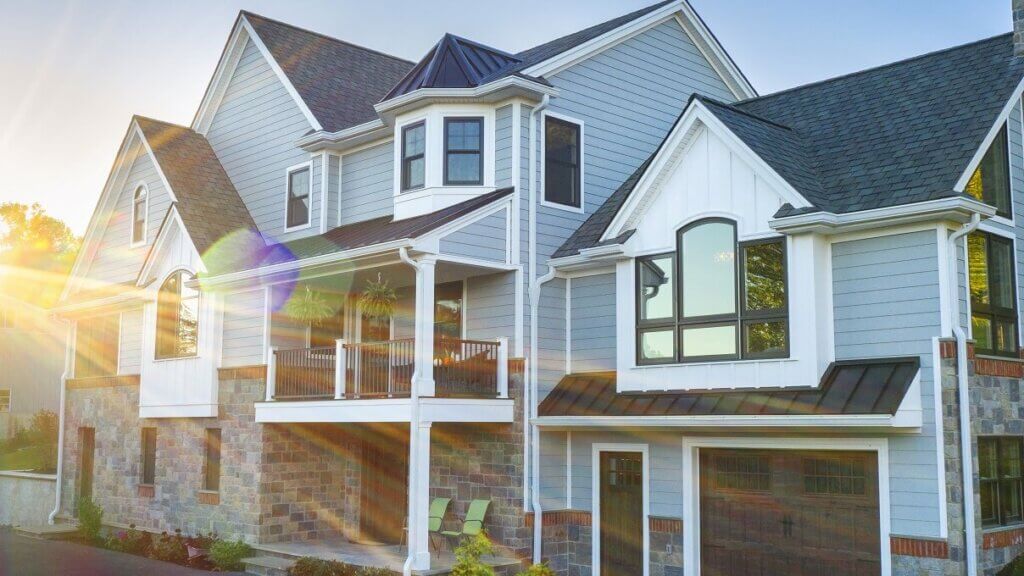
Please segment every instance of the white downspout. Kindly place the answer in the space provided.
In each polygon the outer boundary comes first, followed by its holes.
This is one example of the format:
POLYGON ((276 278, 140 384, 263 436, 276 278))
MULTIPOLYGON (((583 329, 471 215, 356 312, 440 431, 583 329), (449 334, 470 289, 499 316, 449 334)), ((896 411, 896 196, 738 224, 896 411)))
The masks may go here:
POLYGON ((530 354, 527 360, 529 384, 524 387, 524 415, 530 434, 524 437, 524 462, 526 469, 523 474, 531 479, 529 492, 534 516, 534 536, 533 549, 534 563, 540 563, 542 543, 542 511, 539 494, 539 432, 532 420, 536 416, 537 372, 537 327, 538 315, 537 306, 540 295, 540 285, 553 277, 553 269, 542 278, 537 278, 537 194, 537 119, 548 106, 550 99, 548 95, 544 95, 540 104, 531 111, 529 118, 529 165, 528 169, 529 209, 529 235, 528 239, 529 261, 529 294, 531 306, 530 315, 530 354))
POLYGON ((977 229, 980 223, 980 214, 974 213, 970 222, 949 236, 948 240, 949 244, 950 271, 953 278, 950 284, 952 306, 950 322, 956 341, 957 380, 958 396, 960 408, 959 413, 960 443, 962 466, 964 528, 965 547, 967 556, 967 576, 977 576, 977 552, 975 517, 973 469, 972 440, 970 423, 967 357, 967 336, 960 324, 958 252, 958 240, 977 229))
POLYGON ((68 321, 64 321, 67 326, 65 341, 65 363, 64 370, 60 378, 59 415, 59 421, 56 471, 55 504, 53 510, 49 513, 47 521, 49 525, 53 525, 61 507, 62 493, 62 478, 64 450, 66 401, 66 383, 70 376, 73 364, 73 353, 72 348, 73 336, 75 328, 74 324, 68 321))
MULTIPOLYGON (((418 444, 420 417, 418 382, 420 362, 415 361, 410 394, 411 409, 409 429, 410 433, 409 472, 408 484, 411 488, 416 486, 418 467, 418 458, 419 448, 418 444)), ((415 499, 410 497, 408 501, 406 542, 407 546, 407 557, 403 565, 403 576, 411 576, 415 558, 413 549, 411 545, 413 534, 414 519, 417 512, 417 503, 415 499)), ((417 278, 417 297, 419 297, 419 286, 420 264, 408 256, 407 247, 401 247, 399 251, 400 259, 415 270, 417 278)))

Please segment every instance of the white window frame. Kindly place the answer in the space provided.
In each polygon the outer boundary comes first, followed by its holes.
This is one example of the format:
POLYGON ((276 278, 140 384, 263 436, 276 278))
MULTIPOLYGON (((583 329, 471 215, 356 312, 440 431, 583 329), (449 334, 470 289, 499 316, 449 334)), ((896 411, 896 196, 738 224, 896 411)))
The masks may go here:
POLYGON ((284 192, 284 217, 283 224, 285 232, 291 232, 310 228, 312 224, 313 202, 313 184, 312 161, 310 160, 305 162, 291 166, 286 169, 284 192), (307 197, 309 201, 309 206, 306 223, 290 227, 288 227, 290 198, 291 197, 290 180, 292 173, 307 169, 309 172, 307 197))
MULTIPOLYGON (((203 317, 204 306, 206 297, 203 291, 197 289, 197 296, 196 300, 198 328, 196 334, 196 353, 192 355, 162 357, 158 357, 157 350, 159 335, 159 300, 160 290, 171 276, 180 272, 191 275, 194 279, 198 279, 198 273, 187 266, 177 266, 164 275, 156 285, 152 307, 153 311, 153 321, 152 328, 153 342, 151 359, 154 364, 159 363, 183 361, 191 361, 203 357, 203 348, 204 338, 202 333, 207 320, 203 317)), ((118 365, 120 368, 120 340, 118 348, 119 354, 118 365)), ((119 325, 123 319, 122 315, 119 325)))
POLYGON ((643 483, 642 487, 643 513, 642 523, 643 529, 642 543, 643 557, 642 561, 643 569, 642 576, 650 576, 650 465, 649 444, 643 443, 593 443, 592 448, 591 475, 592 479, 592 527, 591 531, 592 545, 592 555, 591 562, 593 574, 601 574, 600 557, 601 528, 600 515, 601 507, 600 492, 601 468, 600 464, 601 452, 625 452, 640 453, 642 458, 642 465, 643 483))
POLYGON ((540 168, 539 172, 540 204, 543 206, 580 214, 584 213, 586 204, 585 187, 585 124, 581 119, 556 112, 545 110, 541 114, 540 139, 540 168), (579 168, 580 190, 580 206, 576 207, 554 202, 548 201, 546 197, 546 124, 548 117, 577 125, 579 129, 579 168))
POLYGON ((145 183, 139 181, 132 189, 129 229, 129 243, 131 248, 135 248, 146 245, 148 237, 148 224, 149 200, 150 196, 148 188, 145 183), (143 223, 141 239, 136 240, 134 236, 135 221, 136 219, 137 197, 141 190, 142 198, 143 223))
MULTIPOLYGON (((1009 179, 1009 209, 1009 216, 993 215, 991 221, 1010 227, 1014 227, 1016 218, 1015 213, 1014 188, 1013 183, 1013 158, 1014 156, 1009 122, 1009 118, 1001 125, 1006 128, 1007 132, 1006 144, 1007 146, 1007 168, 1009 179)), ((1022 106, 1021 121, 1024 122, 1024 106, 1022 106)), ((1022 151, 1024 151, 1024 143, 1022 143, 1022 151)), ((988 151, 986 147, 985 154, 988 151)))

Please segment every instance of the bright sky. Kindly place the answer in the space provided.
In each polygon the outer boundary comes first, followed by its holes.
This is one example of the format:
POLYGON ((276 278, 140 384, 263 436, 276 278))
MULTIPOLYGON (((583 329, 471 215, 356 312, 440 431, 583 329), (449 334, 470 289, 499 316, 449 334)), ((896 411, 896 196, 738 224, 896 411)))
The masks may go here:
MULTIPOLYGON (((38 202, 80 234, 84 231, 133 112, 189 125, 239 9, 245 9, 416 61, 447 31, 513 52, 647 5, 656 0, 515 0, 512 12, 509 0, 246 0, 102 0, 0 0, 0 127, 0 201, 38 202)), ((757 89, 762 94, 1006 32, 1011 28, 1010 0, 864 0, 857 2, 823 2, 819 0, 690 0, 757 89)))

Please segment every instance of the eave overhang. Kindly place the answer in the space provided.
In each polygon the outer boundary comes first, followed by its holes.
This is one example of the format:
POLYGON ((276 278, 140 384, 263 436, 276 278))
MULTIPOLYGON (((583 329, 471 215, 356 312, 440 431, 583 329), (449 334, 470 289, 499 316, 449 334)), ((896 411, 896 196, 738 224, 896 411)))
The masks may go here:
POLYGON ((996 215, 996 208, 964 195, 923 202, 840 214, 825 212, 813 212, 773 219, 769 223, 770 227, 777 232, 789 234, 802 233, 817 233, 830 235, 932 221, 944 221, 960 223, 968 223, 974 214, 979 214, 984 218, 990 218, 996 215))
POLYGON ((446 103, 497 103, 517 97, 532 101, 538 102, 545 96, 556 97, 560 92, 552 86, 518 76, 510 76, 477 87, 467 88, 423 88, 376 104, 375 109, 386 124, 390 124, 397 115, 429 104, 446 103))

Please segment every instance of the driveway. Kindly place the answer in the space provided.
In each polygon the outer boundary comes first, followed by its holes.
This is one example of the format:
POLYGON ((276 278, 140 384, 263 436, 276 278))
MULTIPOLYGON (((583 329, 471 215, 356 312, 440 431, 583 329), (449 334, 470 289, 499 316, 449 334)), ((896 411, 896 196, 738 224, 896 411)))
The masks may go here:
POLYGON ((210 576, 223 573, 213 573, 184 567, 169 563, 68 542, 36 540, 15 535, 11 528, 0 528, 0 576, 210 576))

